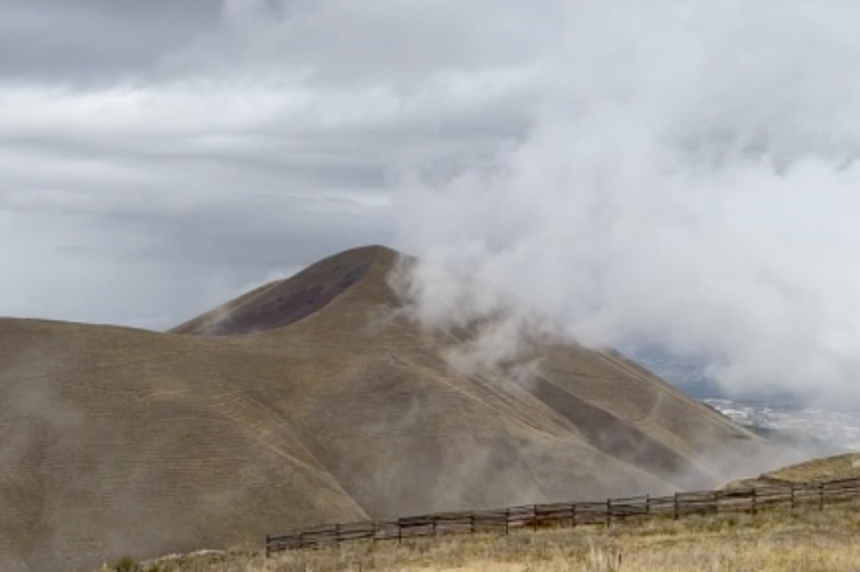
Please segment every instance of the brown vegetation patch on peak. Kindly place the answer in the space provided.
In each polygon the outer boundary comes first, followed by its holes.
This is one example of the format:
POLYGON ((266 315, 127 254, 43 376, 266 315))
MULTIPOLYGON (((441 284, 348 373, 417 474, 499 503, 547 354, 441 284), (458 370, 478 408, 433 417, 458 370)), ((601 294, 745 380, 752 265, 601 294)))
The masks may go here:
POLYGON ((321 310, 351 287, 365 278, 370 267, 379 257, 394 252, 382 246, 368 246, 345 251, 322 260, 289 278, 269 283, 172 329, 171 333, 203 335, 241 335, 271 330, 287 326, 321 310))

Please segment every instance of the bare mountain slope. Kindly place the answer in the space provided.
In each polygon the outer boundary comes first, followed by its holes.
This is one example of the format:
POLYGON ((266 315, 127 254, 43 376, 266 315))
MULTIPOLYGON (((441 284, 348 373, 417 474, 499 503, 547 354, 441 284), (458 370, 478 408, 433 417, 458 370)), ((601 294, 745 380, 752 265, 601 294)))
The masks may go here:
POLYGON ((314 313, 329 304, 353 285, 365 278, 374 261, 385 249, 381 247, 363 247, 325 259, 309 267, 290 279, 277 281, 264 285, 173 329, 174 333, 217 335, 238 335, 270 330, 286 326, 314 313))
POLYGON ((314 523, 366 515, 304 446, 290 423, 241 389, 241 380, 275 364, 262 358, 258 364, 243 351, 203 340, 114 328, 31 321, 7 320, 0 322, 0 554, 0 570, 16 570, 11 561, 26 562, 33 571, 74 570, 123 553, 158 554, 168 549, 217 545, 263 534, 285 517, 314 523))
MULTIPOLYGON (((768 443, 685 396, 621 356, 558 343, 538 349, 546 357, 528 384, 502 370, 485 368, 465 374, 453 371, 440 356, 458 342, 453 332, 424 332, 388 311, 398 303, 385 281, 397 254, 381 247, 366 247, 333 256, 286 280, 267 285, 165 334, 110 327, 23 320, 0 321, 0 569, 49 571, 82 569, 127 553, 139 558, 260 539, 264 533, 320 523, 453 509, 592 498, 710 486, 734 477, 742 459, 767 461, 768 443)), ((770 467, 745 467, 745 475, 770 467)))

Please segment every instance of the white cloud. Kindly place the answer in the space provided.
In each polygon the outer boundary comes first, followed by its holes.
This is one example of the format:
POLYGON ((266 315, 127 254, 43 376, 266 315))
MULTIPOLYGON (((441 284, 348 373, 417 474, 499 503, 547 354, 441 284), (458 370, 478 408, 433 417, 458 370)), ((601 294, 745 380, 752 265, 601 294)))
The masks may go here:
MULTIPOLYGON (((680 351, 709 355, 711 372, 730 388, 775 387, 860 398, 860 320, 860 274, 850 262, 860 256, 860 231, 852 221, 860 206, 860 169, 854 161, 860 148, 860 79, 848 71, 860 65, 860 44, 844 24, 860 15, 860 7, 842 2, 700 2, 572 4, 564 44, 543 55, 541 110, 522 143, 500 151, 491 164, 466 170, 441 182, 405 178, 398 206, 401 244, 440 262, 468 268, 565 325, 572 335, 593 344, 661 343, 680 351)), ((455 308, 431 305, 441 316, 455 308)), ((420 291, 433 292, 431 280, 420 291)))

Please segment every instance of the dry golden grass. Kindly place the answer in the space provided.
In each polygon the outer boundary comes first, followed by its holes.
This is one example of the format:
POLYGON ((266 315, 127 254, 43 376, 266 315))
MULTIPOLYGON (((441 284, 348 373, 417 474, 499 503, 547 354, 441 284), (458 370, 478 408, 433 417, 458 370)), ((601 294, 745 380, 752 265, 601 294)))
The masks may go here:
POLYGON ((860 453, 849 453, 821 459, 817 459, 783 468, 778 470, 765 473, 763 477, 788 481, 797 483, 818 480, 844 479, 860 477, 860 453))
POLYGON ((860 512, 856 503, 827 507, 824 512, 777 510, 755 516, 737 514, 658 521, 618 526, 608 529, 597 527, 518 532, 509 536, 482 535, 413 540, 400 545, 388 542, 347 544, 337 547, 284 553, 267 559, 262 554, 245 552, 199 554, 154 562, 141 569, 162 572, 332 572, 339 571, 480 572, 688 572, 692 571, 729 572, 852 572, 860 570, 860 512))
POLYGON ((793 483, 798 484, 819 481, 860 478, 860 453, 846 453, 838 455, 806 461, 763 473, 758 477, 742 479, 727 483, 721 488, 728 489, 745 489, 751 487, 768 487, 780 483, 793 483))

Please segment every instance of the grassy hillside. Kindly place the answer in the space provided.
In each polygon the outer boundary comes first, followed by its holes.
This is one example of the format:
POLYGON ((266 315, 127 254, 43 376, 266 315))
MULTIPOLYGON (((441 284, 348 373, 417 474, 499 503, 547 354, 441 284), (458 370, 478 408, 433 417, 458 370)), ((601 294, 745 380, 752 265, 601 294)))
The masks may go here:
POLYGON ((817 481, 841 478, 853 478, 860 477, 860 453, 847 453, 840 455, 808 461, 764 473, 767 478, 791 482, 798 482, 817 481))
MULTIPOLYGON (((793 570, 807 572, 854 572, 860 568, 860 497, 836 495, 826 503, 804 502, 771 505, 753 515, 745 512, 691 515, 675 520, 670 514, 643 520, 614 521, 611 527, 588 525, 571 528, 514 529, 509 536, 503 532, 452 536, 380 541, 355 541, 336 546, 282 552, 266 557, 253 550, 211 551, 165 557, 135 565, 138 572, 253 572, 404 571, 455 572, 486 571, 609 572, 613 571, 664 572, 703 570, 718 572, 781 572, 793 570)), ((771 473, 791 477, 806 475, 839 479, 857 478, 857 454, 824 458, 779 469, 771 473)), ((115 570, 115 566, 105 564, 101 570, 115 570)))
POLYGON ((775 511, 757 515, 727 515, 656 521, 640 525, 622 525, 607 529, 600 527, 560 530, 522 531, 510 536, 470 536, 415 540, 399 545, 395 542, 368 543, 280 554, 268 559, 257 553, 241 552, 218 552, 169 558, 142 565, 141 570, 164 572, 336 572, 344 571, 509 572, 684 572, 696 571, 723 572, 853 572, 860 568, 860 514, 855 503, 819 511, 775 511))
POLYGON ((689 487, 706 488, 743 474, 754 474, 780 463, 780 451, 615 353, 590 351, 573 343, 532 348, 543 360, 527 381, 499 367, 458 373, 443 357, 463 342, 458 331, 424 331, 392 311, 400 304, 386 281, 398 254, 380 247, 343 252, 288 280, 270 284, 167 333, 33 320, 0 320, 0 570, 53 572, 83 569, 125 554, 140 558, 262 539, 264 533, 318 524, 453 510, 667 492, 689 487))
POLYGON ((782 483, 802 483, 806 482, 856 478, 860 477, 860 453, 846 453, 838 455, 815 459, 765 472, 757 477, 735 481, 725 486, 729 488, 737 488, 753 486, 766 486, 782 483))

